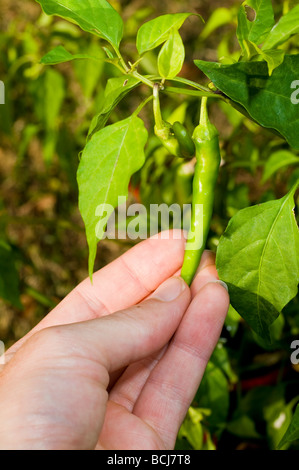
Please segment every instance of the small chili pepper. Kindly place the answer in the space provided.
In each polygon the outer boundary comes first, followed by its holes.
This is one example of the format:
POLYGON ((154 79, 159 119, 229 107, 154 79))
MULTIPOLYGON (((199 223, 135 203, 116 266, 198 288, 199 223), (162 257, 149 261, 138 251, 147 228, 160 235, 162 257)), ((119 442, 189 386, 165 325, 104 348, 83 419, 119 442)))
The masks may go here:
POLYGON ((181 274, 186 283, 190 285, 193 279, 200 262, 205 247, 209 232, 213 212, 214 198, 214 193, 219 171, 221 161, 218 132, 214 125, 209 121, 207 109, 207 97, 202 98, 200 124, 196 128, 194 132, 193 137, 196 149, 196 157, 197 161, 193 181, 193 192, 192 207, 191 224, 186 247, 184 261, 181 274))
POLYGON ((195 150, 195 145, 191 137, 185 127, 179 122, 175 122, 172 127, 172 129, 174 133, 174 135, 177 140, 179 144, 180 150, 181 153, 184 158, 190 158, 194 157, 196 149, 195 150))
POLYGON ((163 145, 169 152, 170 154, 180 158, 189 158, 194 156, 195 151, 195 147, 193 143, 192 139, 188 134, 186 129, 178 122, 173 126, 169 123, 163 120, 161 113, 160 103, 159 96, 159 89, 160 85, 157 83, 154 84, 153 97, 153 106, 154 110, 155 126, 154 131, 156 135, 159 139, 163 145), (174 130, 175 127, 176 133, 174 130))

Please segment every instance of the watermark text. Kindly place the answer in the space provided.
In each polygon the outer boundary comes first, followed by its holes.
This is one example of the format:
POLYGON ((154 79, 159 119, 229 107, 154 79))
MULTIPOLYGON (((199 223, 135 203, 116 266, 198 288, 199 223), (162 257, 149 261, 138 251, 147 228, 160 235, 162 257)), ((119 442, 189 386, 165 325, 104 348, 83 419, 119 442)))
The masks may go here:
POLYGON ((299 104, 299 80, 294 80, 291 84, 291 88, 296 90, 291 94, 291 101, 293 105, 299 104))
POLYGON ((291 349, 294 350, 291 355, 290 358, 292 364, 294 365, 298 365, 299 363, 299 340, 294 340, 291 344, 291 349))
POLYGON ((5 87, 4 82, 0 80, 0 105, 3 104, 5 104, 5 87))
POLYGON ((143 240, 156 235, 162 231, 161 237, 170 236, 170 232, 174 230, 171 236, 182 237, 189 232, 190 235, 188 241, 187 250, 196 250, 202 247, 203 241, 203 204, 198 204, 194 205, 188 204, 181 206, 177 204, 168 205, 164 203, 160 204, 152 204, 148 207, 141 204, 134 204, 127 206, 126 201, 126 197, 119 197, 117 211, 109 204, 102 204, 97 207, 94 215, 99 219, 95 229, 96 237, 100 240, 106 239, 115 240, 143 240), (196 226, 194 233, 190 233, 191 219, 191 209, 196 215, 196 226))

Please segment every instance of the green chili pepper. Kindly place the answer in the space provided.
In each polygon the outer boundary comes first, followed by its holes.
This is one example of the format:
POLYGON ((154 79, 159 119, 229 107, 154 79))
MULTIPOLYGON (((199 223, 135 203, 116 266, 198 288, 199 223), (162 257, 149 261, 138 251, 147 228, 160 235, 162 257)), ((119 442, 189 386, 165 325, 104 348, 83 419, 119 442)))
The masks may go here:
POLYGON ((179 122, 175 122, 172 127, 174 134, 174 135, 177 140, 179 144, 180 150, 181 153, 184 158, 192 158, 195 154, 196 148, 195 150, 195 145, 191 137, 185 127, 179 122))
POLYGON ((187 160, 189 161, 184 161, 177 167, 175 175, 174 184, 175 189, 176 199, 179 205, 183 208, 185 204, 191 203, 192 199, 192 185, 194 173, 195 164, 194 160, 187 160))
POLYGON ((221 159, 220 153, 218 132, 215 126, 210 123, 207 110, 207 97, 202 98, 200 125, 194 130, 193 139, 195 144, 197 161, 193 181, 193 192, 191 224, 185 252, 185 256, 181 276, 190 286, 200 262, 202 254, 204 250, 209 232, 213 212, 214 198, 214 193, 219 171, 221 159))
POLYGON ((154 110, 155 126, 154 131, 156 135, 159 139, 163 145, 169 152, 170 154, 180 158, 189 158, 194 156, 195 151, 195 147, 193 143, 192 139, 188 134, 186 129, 179 123, 175 123, 174 127, 175 127, 177 134, 175 134, 173 126, 169 123, 163 120, 161 113, 160 103, 159 96, 159 89, 160 85, 158 83, 154 84, 153 97, 153 106, 154 110))

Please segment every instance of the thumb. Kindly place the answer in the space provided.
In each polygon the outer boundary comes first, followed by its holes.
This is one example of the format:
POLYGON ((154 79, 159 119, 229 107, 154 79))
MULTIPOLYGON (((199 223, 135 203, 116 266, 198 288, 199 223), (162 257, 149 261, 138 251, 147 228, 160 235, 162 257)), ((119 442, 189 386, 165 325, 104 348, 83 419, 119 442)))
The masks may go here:
POLYGON ((38 331, 27 340, 4 369, 6 379, 2 383, 0 405, 1 422, 10 424, 10 431, 0 428, 0 448, 27 448, 28 438, 30 446, 40 444, 45 448, 73 448, 74 444, 83 448, 93 448, 96 444, 103 421, 107 399, 106 389, 109 382, 109 374, 158 351, 170 340, 177 328, 190 302, 191 296, 190 290, 181 278, 172 278, 167 281, 147 300, 136 306, 101 318, 79 323, 55 326, 38 331), (21 430, 17 440, 15 430, 21 430), (29 423, 30 433, 24 423, 29 423), (11 390, 15 391, 12 400, 11 390))
POLYGON ((64 334, 70 335, 71 342, 76 341, 76 349, 82 351, 100 362, 110 372, 117 370, 158 351, 170 340, 177 328, 191 300, 191 293, 186 283, 180 277, 173 277, 164 282, 148 299, 137 305, 101 318, 81 323, 64 326, 64 334))
POLYGON ((48 363, 55 363, 58 368, 60 357, 66 357, 78 360, 89 360, 100 363, 109 373, 124 367, 131 363, 144 358, 160 350, 171 338, 178 327, 183 316, 191 301, 191 291, 185 282, 179 277, 173 277, 161 284, 159 288, 144 301, 134 306, 97 319, 69 324, 52 326, 38 331, 27 340, 21 349, 16 352, 13 358, 15 362, 19 360, 26 361, 28 367, 33 360, 35 369, 38 364, 42 365, 46 359, 48 363))

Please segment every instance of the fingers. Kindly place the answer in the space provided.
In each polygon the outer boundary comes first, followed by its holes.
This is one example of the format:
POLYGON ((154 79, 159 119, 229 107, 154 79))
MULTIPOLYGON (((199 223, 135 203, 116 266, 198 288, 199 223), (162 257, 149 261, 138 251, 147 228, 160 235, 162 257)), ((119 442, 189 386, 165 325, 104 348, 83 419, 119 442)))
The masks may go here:
POLYGON ((39 330, 50 326, 80 322, 100 317, 119 310, 127 308, 141 301, 156 289, 164 281, 175 274, 181 267, 184 254, 184 248, 185 242, 181 231, 176 230, 160 234, 137 245, 122 256, 95 274, 92 285, 89 278, 84 281, 75 289, 30 332, 7 352, 7 357, 15 352, 28 337, 39 330))
MULTIPOLYGON (((218 341, 229 305, 229 299, 227 291, 220 283, 208 282, 195 295, 174 337, 162 359, 149 375, 147 382, 144 386, 136 403, 133 412, 139 417, 144 420, 152 427, 157 430, 167 449, 173 448, 179 428, 196 393, 208 361, 218 341)), ((214 281, 218 279, 214 277, 214 281)))
POLYGON ((170 278, 160 286, 150 299, 137 305, 102 318, 83 322, 49 328, 43 331, 50 337, 48 347, 52 337, 54 351, 64 350, 66 352, 76 350, 76 358, 79 362, 81 357, 85 359, 91 358, 93 362, 96 361, 106 368, 109 373, 124 367, 133 362, 143 359, 160 350, 171 338, 178 326, 190 302, 191 295, 188 287, 181 278, 170 278))
POLYGON ((215 264, 215 254, 208 250, 203 253, 201 261, 193 281, 191 287, 192 296, 194 297, 204 285, 211 281, 219 280, 215 264))
MULTIPOLYGON (((68 440, 80 428, 84 436, 84 448, 93 448, 98 438, 105 414, 108 397, 107 390, 110 373, 157 352, 167 344, 177 328, 191 300, 190 290, 181 278, 170 278, 160 286, 151 299, 145 301, 140 304, 99 319, 47 328, 34 334, 15 355, 5 370, 6 381, 10 386, 2 388, 2 406, 5 401, 9 404, 11 388, 16 387, 19 392, 15 394, 13 406, 26 408, 25 415, 34 416, 34 424, 38 423, 35 429, 39 433, 39 426, 43 429, 42 423, 49 421, 56 432, 42 438, 42 444, 51 448, 68 448, 68 440), (16 386, 16 381, 22 383, 22 388, 16 386)), ((16 428, 19 424, 19 412, 16 417, 16 428)))
MULTIPOLYGON (((133 411, 134 406, 150 374, 166 351, 167 347, 165 347, 161 352, 129 366, 121 376, 120 372, 117 377, 119 382, 113 383, 114 385, 110 393, 110 399, 124 407, 129 411, 133 411)), ((193 283, 191 287, 192 296, 195 297, 199 290, 210 281, 214 281, 219 280, 215 266, 215 254, 209 251, 205 251, 202 257, 200 265, 193 283)), ((179 272, 175 274, 179 275, 179 272)))
MULTIPOLYGON (((138 364, 131 365, 127 371, 122 375, 123 371, 121 370, 111 376, 111 387, 113 386, 112 396, 115 401, 125 406, 131 411, 136 400, 147 378, 155 364, 156 358, 151 359, 150 357, 138 364), (115 388, 116 381, 121 377, 120 381, 115 388)), ((218 276, 215 265, 215 254, 210 251, 205 251, 202 256, 201 261, 191 288, 192 296, 195 296, 199 289, 205 285, 210 280, 214 280, 218 279, 218 276)), ((176 276, 180 276, 181 268, 175 274, 176 276)))
POLYGON ((122 256, 95 274, 92 285, 88 279, 79 285, 77 289, 84 298, 88 300, 92 299, 94 309, 98 301, 102 309, 104 304, 106 312, 113 312, 127 308, 141 301, 158 288, 159 285, 174 274, 181 266, 184 254, 185 240, 181 231, 175 230, 168 232, 163 232, 157 236, 144 241, 137 245, 122 256))

